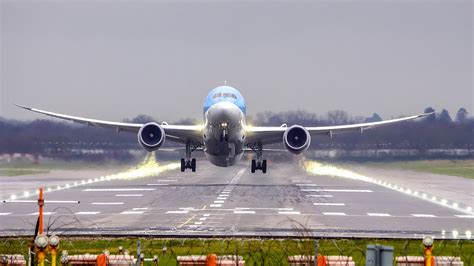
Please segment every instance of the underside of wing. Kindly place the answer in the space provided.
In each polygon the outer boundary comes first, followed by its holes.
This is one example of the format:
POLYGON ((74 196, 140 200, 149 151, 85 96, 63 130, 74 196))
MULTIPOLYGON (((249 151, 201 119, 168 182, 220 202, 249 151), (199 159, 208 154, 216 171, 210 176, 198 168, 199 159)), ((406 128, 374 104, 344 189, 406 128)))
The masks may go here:
MULTIPOLYGON (((348 132, 359 132, 361 133, 366 130, 381 126, 383 126, 397 123, 424 117, 434 113, 426 113, 423 114, 382 121, 356 124, 332 126, 312 127, 305 127, 305 128, 311 136, 318 135, 327 135, 332 137, 333 135, 348 132)), ((247 144, 260 143, 264 145, 267 144, 278 143, 283 141, 283 135, 287 129, 286 125, 281 127, 248 127, 246 131, 247 131, 247 135, 246 140, 247 144)))
MULTIPOLYGON (((89 126, 94 126, 108 128, 116 130, 118 132, 124 131, 125 132, 138 133, 145 124, 131 123, 117 122, 93 119, 74 116, 51 112, 24 106, 20 105, 15 105, 26 110, 69 121, 82 124, 89 126)), ((163 124, 161 126, 165 132, 167 139, 173 141, 181 143, 185 143, 188 141, 192 141, 199 144, 202 140, 200 139, 202 128, 202 126, 174 125, 163 124)))

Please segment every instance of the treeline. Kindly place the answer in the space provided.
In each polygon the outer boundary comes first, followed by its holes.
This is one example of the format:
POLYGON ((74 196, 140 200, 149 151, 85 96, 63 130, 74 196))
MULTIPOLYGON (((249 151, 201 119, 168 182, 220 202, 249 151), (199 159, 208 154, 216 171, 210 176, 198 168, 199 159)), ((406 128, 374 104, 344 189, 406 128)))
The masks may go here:
MULTIPOLYGON (((332 148, 355 149, 374 147, 397 149, 428 149, 439 148, 443 149, 462 148, 474 149, 474 118, 470 118, 466 108, 460 108, 453 120, 447 111, 443 110, 431 116, 415 121, 411 121, 366 131, 362 135, 355 133, 336 135, 332 138, 321 136, 313 138, 311 148, 332 148)), ((0 118, 0 153, 27 153, 36 155, 41 154, 51 155, 80 150, 104 150, 121 154, 123 150, 138 149, 137 137, 133 134, 123 133, 118 134, 113 130, 74 124, 57 120, 50 120, 40 119, 29 122, 10 120, 0 118)), ((305 126, 320 126, 379 121, 383 119, 376 113, 369 117, 350 116, 346 111, 336 110, 323 115, 318 115, 304 111, 272 112, 260 113, 248 119, 251 125, 274 126, 298 124, 305 126)), ((146 115, 140 115, 133 119, 123 121, 141 123, 156 120, 146 115)), ((199 122, 188 119, 177 121, 177 124, 191 124, 199 122)), ((424 112, 432 112, 434 108, 426 108, 424 112)), ((179 146, 167 141, 166 145, 179 146)))

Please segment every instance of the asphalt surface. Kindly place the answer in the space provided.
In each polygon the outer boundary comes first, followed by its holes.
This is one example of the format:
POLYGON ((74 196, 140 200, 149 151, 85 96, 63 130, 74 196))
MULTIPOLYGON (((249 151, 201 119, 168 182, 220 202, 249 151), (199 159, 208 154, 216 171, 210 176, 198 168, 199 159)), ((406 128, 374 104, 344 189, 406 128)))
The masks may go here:
MULTIPOLYGON (((45 193, 45 229, 60 234, 145 235, 182 237, 187 236, 266 236, 373 237, 399 237, 414 238, 429 234, 439 238, 467 238, 466 232, 474 230, 474 216, 469 212, 456 210, 376 183, 324 175, 310 175, 297 163, 270 163, 267 174, 250 174, 249 162, 243 161, 235 167, 223 168, 216 167, 205 161, 198 161, 197 173, 188 172, 182 173, 177 168, 156 175, 128 180, 100 178, 77 179, 77 186, 72 183, 66 186, 64 181, 58 180, 52 191, 45 193)), ((3 193, 6 202, 0 204, 0 235, 25 235, 34 232, 38 209, 34 193, 22 195, 22 186, 18 186, 18 197, 13 200, 3 193)), ((22 176, 15 178, 17 184, 21 184, 22 176)), ((28 179, 24 179, 25 187, 29 186, 28 179)), ((68 183, 73 177, 67 176, 68 183)))

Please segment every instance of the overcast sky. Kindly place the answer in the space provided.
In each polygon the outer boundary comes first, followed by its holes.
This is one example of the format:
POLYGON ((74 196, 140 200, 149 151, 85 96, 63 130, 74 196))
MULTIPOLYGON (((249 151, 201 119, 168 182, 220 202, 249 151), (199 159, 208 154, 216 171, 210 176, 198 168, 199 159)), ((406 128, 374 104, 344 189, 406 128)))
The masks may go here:
POLYGON ((63 113, 110 120, 121 120, 142 113, 151 115, 159 120, 174 121, 183 117, 201 118, 204 97, 210 89, 227 82, 241 91, 246 99, 250 116, 265 110, 280 111, 301 109, 320 114, 336 109, 343 109, 354 115, 368 116, 377 111, 383 118, 419 113, 430 105, 436 109, 447 108, 453 116, 461 105, 474 114, 473 77, 473 5, 471 1, 394 1, 252 2, 168 1, 1 1, 1 61, 0 116, 21 119, 40 117, 11 106, 14 102, 63 113))

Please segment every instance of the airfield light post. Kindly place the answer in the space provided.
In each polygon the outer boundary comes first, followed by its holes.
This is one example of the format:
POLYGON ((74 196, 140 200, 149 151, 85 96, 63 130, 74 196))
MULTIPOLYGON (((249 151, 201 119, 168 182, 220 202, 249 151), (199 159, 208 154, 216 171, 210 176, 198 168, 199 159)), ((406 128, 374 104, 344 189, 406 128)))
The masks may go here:
POLYGON ((434 245, 433 237, 429 236, 426 236, 423 238, 424 252, 425 259, 424 264, 426 266, 434 266, 434 256, 432 256, 432 251, 434 247, 433 243, 434 245))
POLYGON ((56 261, 57 253, 59 245, 59 237, 55 235, 52 235, 49 239, 50 252, 52 257, 51 265, 54 266, 56 266, 56 261))

